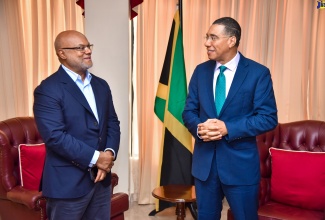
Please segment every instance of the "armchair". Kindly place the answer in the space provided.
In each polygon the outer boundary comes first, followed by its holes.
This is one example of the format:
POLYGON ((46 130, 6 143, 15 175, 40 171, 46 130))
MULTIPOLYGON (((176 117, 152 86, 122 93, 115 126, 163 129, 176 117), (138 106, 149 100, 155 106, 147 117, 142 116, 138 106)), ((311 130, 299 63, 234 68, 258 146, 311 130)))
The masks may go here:
MULTIPOLYGON (((0 220, 7 220, 18 219, 31 220, 38 219, 43 220, 47 220, 46 211, 46 198, 43 197, 41 192, 26 189, 21 186, 21 181, 19 173, 19 165, 18 146, 21 144, 35 144, 42 143, 43 141, 38 131, 33 117, 17 117, 9 119, 0 122, 0 220)), ((124 220, 124 211, 128 210, 129 206, 129 201, 127 193, 112 193, 111 212, 111 220, 124 220)), ((112 172, 112 188, 118 184, 118 175, 112 172)))
MULTIPOLYGON (((316 178, 310 178, 311 174, 316 172, 320 173, 324 173, 325 141, 325 121, 304 120, 300 121, 280 124, 273 130, 260 135, 256 137, 260 158, 260 166, 261 176, 259 196, 259 206, 258 215, 260 220, 278 220, 283 219, 290 220, 325 220, 325 201, 323 196, 325 191, 325 187, 322 175, 316 176, 316 178), (307 185, 307 191, 313 187, 304 183, 315 183, 319 183, 316 189, 316 199, 303 200, 302 191, 293 191, 293 188, 303 184, 307 185), (275 160, 275 154, 271 163, 271 155, 269 149, 272 148, 286 156, 279 160, 275 160), (303 180, 298 181, 293 184, 287 185, 285 179, 290 179, 291 176, 297 176, 303 180), (283 170, 290 171, 276 182, 274 179, 279 172, 283 174, 283 170), (291 161, 296 160, 297 157, 302 159, 297 161, 295 166, 289 166, 291 161), (317 162, 313 161, 309 156, 314 155, 318 154, 317 162), (282 189, 286 189, 279 192, 275 190, 278 186, 282 189), (293 154, 296 159, 291 159, 293 154), (296 171, 298 167, 303 169, 296 171), (308 159, 304 156, 308 154, 308 159), (316 206, 319 208, 310 208, 316 206), (316 205, 317 201, 320 205, 316 205), (313 151, 313 154, 308 153, 313 151), (277 168, 275 172, 274 168, 277 168)), ((234 219, 230 209, 228 209, 228 219, 234 219)))

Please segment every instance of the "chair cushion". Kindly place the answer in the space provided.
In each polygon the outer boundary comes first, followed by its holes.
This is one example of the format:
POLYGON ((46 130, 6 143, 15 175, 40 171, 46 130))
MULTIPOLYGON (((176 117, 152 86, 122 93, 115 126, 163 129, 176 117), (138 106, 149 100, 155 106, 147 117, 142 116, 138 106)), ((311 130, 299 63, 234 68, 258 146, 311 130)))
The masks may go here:
POLYGON ((20 170, 21 186, 22 186, 27 189, 34 190, 39 190, 39 187, 42 174, 44 165, 46 151, 44 142, 40 144, 20 144, 18 148, 19 154, 19 164, 20 170))
POLYGON ((271 190, 271 199, 278 202, 302 208, 317 210, 324 210, 325 206, 325 152, 318 152, 298 151, 286 150, 274 148, 270 148, 270 153, 272 161, 271 190))

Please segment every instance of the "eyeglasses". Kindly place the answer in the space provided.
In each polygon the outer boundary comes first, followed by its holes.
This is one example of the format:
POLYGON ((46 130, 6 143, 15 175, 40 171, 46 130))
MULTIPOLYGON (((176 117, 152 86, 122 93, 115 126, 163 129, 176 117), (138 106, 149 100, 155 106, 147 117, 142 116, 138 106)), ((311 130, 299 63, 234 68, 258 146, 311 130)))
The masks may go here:
POLYGON ((215 35, 211 35, 209 36, 204 36, 204 38, 207 42, 209 40, 214 41, 218 40, 222 38, 229 38, 232 36, 224 36, 220 37, 215 35))
POLYGON ((89 44, 87 45, 81 45, 77 47, 65 48, 60 48, 63 49, 76 50, 84 53, 86 50, 87 47, 89 50, 92 50, 94 45, 93 44, 89 44))

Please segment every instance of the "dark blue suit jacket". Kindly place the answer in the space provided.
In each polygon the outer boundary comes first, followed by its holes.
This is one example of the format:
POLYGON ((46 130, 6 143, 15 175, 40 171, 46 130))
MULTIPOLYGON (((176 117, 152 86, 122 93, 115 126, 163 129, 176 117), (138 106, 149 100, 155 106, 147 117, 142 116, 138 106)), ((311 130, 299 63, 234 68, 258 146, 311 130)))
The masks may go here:
MULTIPOLYGON (((93 188, 94 184, 88 171, 88 167, 95 150, 103 151, 107 148, 112 148, 117 155, 119 147, 120 137, 120 132, 119 121, 114 108, 111 92, 107 82, 93 75, 92 74, 91 84, 96 101, 99 123, 97 121, 85 97, 76 84, 60 65, 59 70, 43 81, 34 91, 34 114, 38 129, 46 145, 46 159, 44 167, 42 182, 42 191, 44 196, 52 198, 75 198, 80 197, 86 194, 93 188)), ((100 183, 109 187, 112 175, 108 174, 106 178, 100 183)))
POLYGON ((229 92, 219 116, 217 114, 214 102, 213 79, 216 62, 211 60, 197 66, 190 81, 189 88, 189 92, 183 114, 183 121, 195 139, 195 143, 192 166, 192 172, 193 176, 203 181, 207 179, 209 174, 214 153, 216 151, 217 168, 219 173, 220 180, 225 184, 230 185, 244 185, 257 184, 260 179, 260 174, 259 157, 256 142, 256 136, 262 133, 272 129, 277 125, 277 111, 271 77, 269 69, 262 65, 256 62, 246 58, 240 53, 240 60, 231 86, 229 92), (220 141, 204 142, 197 137, 197 124, 207 121, 207 119, 217 118, 225 122, 229 134, 225 136, 220 141))

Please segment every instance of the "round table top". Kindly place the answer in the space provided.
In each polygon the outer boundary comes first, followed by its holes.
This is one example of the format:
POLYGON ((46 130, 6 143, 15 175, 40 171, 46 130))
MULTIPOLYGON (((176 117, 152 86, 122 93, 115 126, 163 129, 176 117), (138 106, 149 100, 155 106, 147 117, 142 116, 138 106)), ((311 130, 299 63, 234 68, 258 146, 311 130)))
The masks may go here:
POLYGON ((168 185, 164 186, 160 186, 154 189, 152 192, 153 197, 154 197, 161 200, 172 202, 195 202, 196 200, 195 187, 192 185, 168 185))

